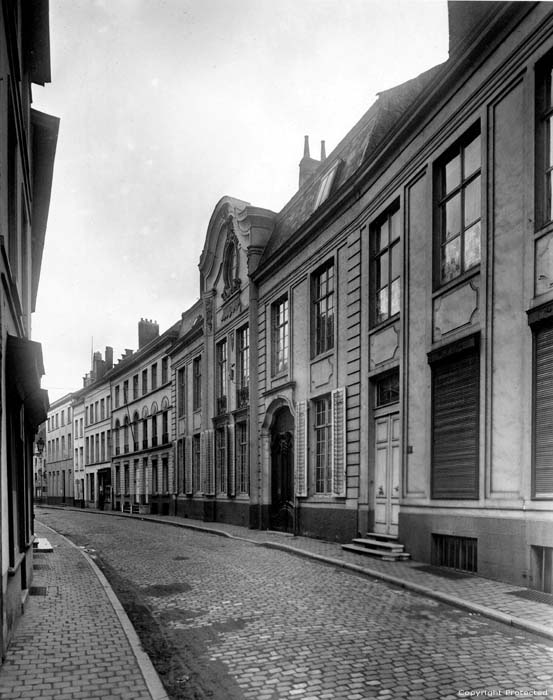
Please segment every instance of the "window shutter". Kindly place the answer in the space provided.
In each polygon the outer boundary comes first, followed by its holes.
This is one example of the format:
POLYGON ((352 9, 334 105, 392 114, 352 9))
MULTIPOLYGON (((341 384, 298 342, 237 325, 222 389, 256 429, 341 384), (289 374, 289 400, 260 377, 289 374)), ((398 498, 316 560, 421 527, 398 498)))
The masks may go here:
POLYGON ((336 389, 332 393, 332 404, 331 408, 332 414, 332 478, 333 495, 342 497, 346 496, 346 434, 345 387, 336 389))
POLYGON ((234 425, 228 425, 228 496, 236 496, 236 475, 235 452, 235 432, 234 425))
POLYGON ((307 401, 297 402, 296 409, 295 451, 294 449, 295 459, 295 475, 296 495, 302 497, 307 496, 307 401))
POLYGON ((539 496, 551 496, 553 492, 553 432, 552 428, 553 422, 553 327, 547 327, 536 332, 535 339, 535 411, 534 422, 535 429, 534 495, 539 496))
POLYGON ((207 495, 214 495, 215 491, 214 457, 214 430, 207 430, 205 433, 205 447, 206 459, 205 478, 204 493, 207 495))
POLYGON ((432 498, 478 499, 478 452, 479 430, 479 364, 478 347, 462 354, 434 364, 432 370, 433 377, 432 416, 432 498))
POLYGON ((184 482, 185 494, 190 495, 193 493, 192 463, 192 438, 188 435, 185 439, 185 448, 184 471, 184 482))

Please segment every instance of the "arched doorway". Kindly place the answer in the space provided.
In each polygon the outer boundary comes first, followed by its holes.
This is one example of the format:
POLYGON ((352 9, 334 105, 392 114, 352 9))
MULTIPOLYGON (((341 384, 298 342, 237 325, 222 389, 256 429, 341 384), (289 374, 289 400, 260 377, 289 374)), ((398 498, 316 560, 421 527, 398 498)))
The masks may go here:
POLYGON ((288 407, 284 406, 276 411, 271 424, 270 433, 271 457, 271 496, 270 519, 272 529, 293 533, 295 515, 294 498, 294 419, 288 407))

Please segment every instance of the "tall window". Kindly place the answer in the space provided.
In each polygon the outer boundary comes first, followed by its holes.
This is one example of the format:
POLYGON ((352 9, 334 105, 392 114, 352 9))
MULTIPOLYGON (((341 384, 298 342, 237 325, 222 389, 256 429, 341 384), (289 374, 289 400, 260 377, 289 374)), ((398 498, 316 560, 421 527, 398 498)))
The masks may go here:
POLYGON ((219 415, 227 412, 227 398, 226 394, 227 376, 227 341, 223 340, 216 345, 216 388, 217 414, 219 415))
POLYGON ((129 451, 129 420, 127 416, 125 416, 124 423, 123 433, 124 439, 123 438, 124 453, 128 453, 129 451))
POLYGON ((243 494, 248 494, 248 478, 249 474, 248 465, 248 437, 247 422, 243 421, 236 424, 236 476, 238 493, 243 494))
POLYGON ((157 363, 154 363, 151 367, 151 390, 153 390, 157 388, 157 363))
POLYGON ((168 357, 164 357, 161 361, 161 380, 162 384, 165 384, 168 380, 168 357))
POLYGON ((185 388, 185 367, 179 369, 177 373, 177 388, 178 396, 177 394, 178 417, 183 417, 185 414, 186 403, 185 388))
POLYGON ((169 489, 169 484, 168 461, 168 457, 162 457, 162 493, 168 493, 169 489))
POLYGON ((227 489, 226 478, 227 480, 227 451, 226 442, 227 438, 226 433, 226 426, 221 426, 216 429, 215 434, 215 448, 216 486, 217 493, 224 493, 227 489))
POLYGON ((272 318, 272 367, 274 375, 288 371, 289 355, 289 306, 288 297, 286 296, 273 303, 271 312, 272 318))
POLYGON ((481 135, 472 132, 449 151, 445 159, 438 167, 438 190, 439 194, 438 211, 439 241, 439 282, 444 283, 457 277, 480 263, 481 239, 481 135))
POLYGON ((120 403, 120 388, 118 384, 115 388, 114 393, 114 400, 115 408, 119 407, 120 403))
POLYGON ((372 271, 373 297, 371 306, 373 310, 373 323, 377 325, 400 312, 400 230, 401 226, 400 211, 396 208, 384 215, 372 229, 372 271))
POLYGON ((147 371, 145 368, 142 372, 142 395, 145 395, 147 392, 147 388, 148 384, 147 379, 147 371))
POLYGON ((315 400, 314 404, 315 424, 314 422, 315 440, 315 492, 324 494, 332 492, 332 474, 331 451, 331 400, 329 396, 315 400))
POLYGON ((137 374, 133 376, 133 400, 138 398, 139 390, 139 375, 137 374))
POLYGON ((250 377, 249 356, 249 327, 247 326, 237 331, 237 356, 238 366, 237 389, 238 393, 237 400, 237 404, 239 408, 247 406, 249 397, 249 381, 250 377))
POLYGON ((193 410, 198 410, 201 408, 202 400, 202 379, 201 356, 199 356, 193 359, 193 410))
POLYGON ((139 416, 137 412, 133 413, 133 420, 131 426, 132 435, 133 439, 133 450, 138 452, 139 446, 139 439, 138 432, 139 420, 139 416))
POLYGON ((158 443, 157 421, 157 415, 152 415, 152 447, 156 447, 158 443))
POLYGON ((314 354, 318 355, 334 348, 334 307, 335 303, 334 294, 334 286, 335 278, 333 261, 329 261, 313 275, 313 321, 314 343, 314 354))
POLYGON ((552 57, 548 56, 545 63, 538 72, 537 99, 536 109, 538 120, 538 139, 536 145, 536 166, 538 171, 536 181, 541 200, 537 209, 541 225, 553 220, 553 128, 553 62, 552 57))
POLYGON ((201 453, 201 444, 200 433, 192 436, 192 483, 194 492, 199 492, 201 489, 201 467, 200 463, 201 453))
POLYGON ((152 492, 156 495, 159 491, 158 470, 158 463, 157 459, 152 459, 152 492))
POLYGON ((147 417, 145 417, 142 422, 142 434, 143 438, 142 441, 142 445, 143 449, 147 449, 148 447, 148 421, 147 417))
POLYGON ((168 419, 169 414, 167 410, 162 413, 162 443, 165 444, 169 442, 168 419))
POLYGON ((105 419, 105 399, 101 399, 100 404, 100 419, 103 420, 105 419))
POLYGON ((116 456, 120 454, 120 423, 118 419, 115 423, 114 432, 115 452, 116 456))
POLYGON ((123 384, 123 400, 124 404, 127 404, 129 400, 129 381, 125 380, 123 384))

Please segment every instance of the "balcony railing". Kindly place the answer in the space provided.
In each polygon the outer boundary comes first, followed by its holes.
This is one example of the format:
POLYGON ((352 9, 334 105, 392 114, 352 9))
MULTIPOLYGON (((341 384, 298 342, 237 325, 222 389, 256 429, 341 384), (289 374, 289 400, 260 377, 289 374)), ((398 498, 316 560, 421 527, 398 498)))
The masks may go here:
POLYGON ((242 408, 247 406, 249 402, 249 387, 245 386, 237 390, 237 407, 242 408))

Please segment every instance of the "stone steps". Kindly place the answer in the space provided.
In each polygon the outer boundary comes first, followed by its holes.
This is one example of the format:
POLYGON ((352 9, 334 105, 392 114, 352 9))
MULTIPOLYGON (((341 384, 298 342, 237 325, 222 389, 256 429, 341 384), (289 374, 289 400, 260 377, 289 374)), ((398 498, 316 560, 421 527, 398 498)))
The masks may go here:
POLYGON ((403 544, 399 543, 397 537, 385 535, 378 533, 368 533, 366 537, 354 539, 352 543, 342 545, 342 549, 363 555, 376 557, 384 561, 400 561, 410 559, 410 554, 405 552, 403 544))

